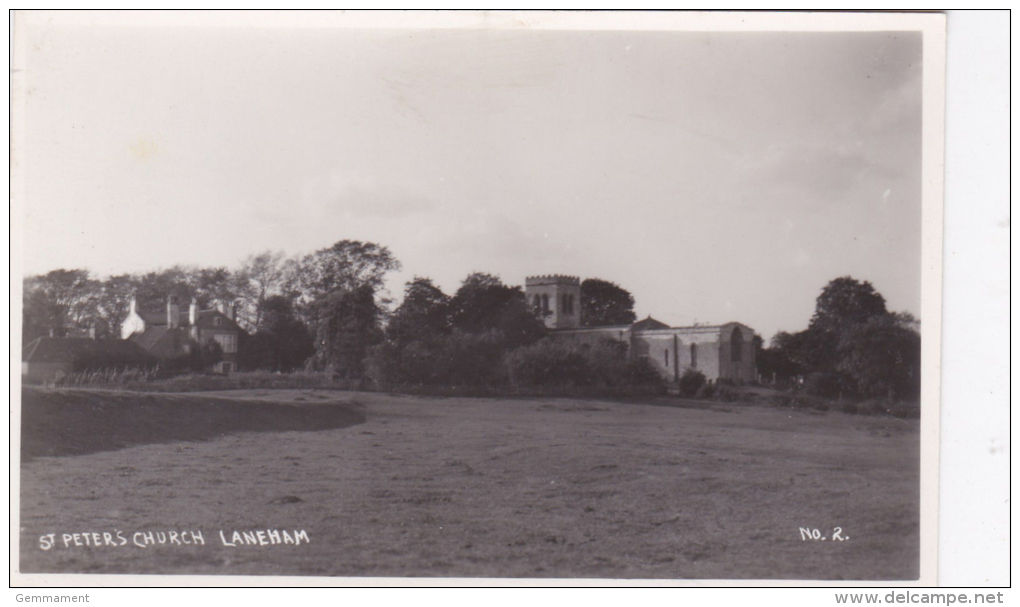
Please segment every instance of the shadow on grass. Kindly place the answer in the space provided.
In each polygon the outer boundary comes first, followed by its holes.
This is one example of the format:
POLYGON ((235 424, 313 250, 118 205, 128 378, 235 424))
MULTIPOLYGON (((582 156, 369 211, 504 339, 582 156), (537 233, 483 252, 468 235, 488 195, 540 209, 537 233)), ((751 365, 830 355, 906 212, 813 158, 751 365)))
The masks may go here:
POLYGON ((66 456, 113 450, 142 444, 208 440, 234 433, 253 432, 315 431, 341 428, 365 422, 365 416, 359 404, 290 404, 182 395, 147 394, 25 388, 22 393, 21 455, 23 461, 42 456, 66 456))

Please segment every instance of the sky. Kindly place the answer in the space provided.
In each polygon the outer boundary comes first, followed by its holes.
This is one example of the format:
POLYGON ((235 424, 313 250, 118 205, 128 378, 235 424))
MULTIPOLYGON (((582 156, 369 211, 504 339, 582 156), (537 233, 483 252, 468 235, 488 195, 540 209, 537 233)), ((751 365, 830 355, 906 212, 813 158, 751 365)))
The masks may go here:
POLYGON ((451 294, 470 271, 486 271, 518 285, 527 275, 558 273, 611 280, 634 294, 638 316, 651 315, 670 324, 744 322, 765 337, 806 327, 822 286, 844 274, 873 283, 892 309, 920 313, 921 237, 921 34, 914 32, 823 32, 558 31, 525 29, 364 29, 257 27, 74 26, 40 19, 25 23, 15 91, 14 170, 26 275, 80 266, 100 276, 176 265, 235 266, 248 255, 269 249, 301 255, 348 238, 387 245, 403 266, 386 284, 398 302, 405 280, 426 275, 451 294))

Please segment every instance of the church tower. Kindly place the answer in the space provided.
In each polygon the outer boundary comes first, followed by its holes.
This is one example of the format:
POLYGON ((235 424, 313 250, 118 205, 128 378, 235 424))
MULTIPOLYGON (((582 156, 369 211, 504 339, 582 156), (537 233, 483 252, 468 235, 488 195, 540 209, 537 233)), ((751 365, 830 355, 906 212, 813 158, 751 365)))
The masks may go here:
POLYGON ((576 328, 581 325, 580 296, 580 279, 575 276, 554 275, 526 276, 525 285, 525 292, 528 304, 534 310, 541 315, 547 328, 553 329, 576 328))

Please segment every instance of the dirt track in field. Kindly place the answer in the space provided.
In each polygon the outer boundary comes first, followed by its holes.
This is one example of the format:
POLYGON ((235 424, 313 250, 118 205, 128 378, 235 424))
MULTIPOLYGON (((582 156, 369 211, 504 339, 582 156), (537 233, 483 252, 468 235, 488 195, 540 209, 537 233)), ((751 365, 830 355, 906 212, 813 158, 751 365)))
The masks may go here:
POLYGON ((654 399, 647 404, 595 400, 428 398, 359 393, 254 390, 181 395, 42 391, 25 399, 25 407, 39 405, 38 416, 26 412, 25 445, 32 455, 21 466, 21 569, 26 572, 152 573, 375 576, 655 578, 910 579, 918 575, 918 421, 654 399), (206 545, 64 547, 62 533, 119 531, 130 540, 134 531, 201 530, 206 545), (254 529, 305 530, 311 541, 301 545, 223 546, 218 533, 254 529), (848 541, 802 541, 800 527, 818 528, 826 538, 839 526, 848 541), (54 532, 57 545, 41 551, 39 536, 54 532), (52 446, 54 434, 76 442, 62 451, 52 446))

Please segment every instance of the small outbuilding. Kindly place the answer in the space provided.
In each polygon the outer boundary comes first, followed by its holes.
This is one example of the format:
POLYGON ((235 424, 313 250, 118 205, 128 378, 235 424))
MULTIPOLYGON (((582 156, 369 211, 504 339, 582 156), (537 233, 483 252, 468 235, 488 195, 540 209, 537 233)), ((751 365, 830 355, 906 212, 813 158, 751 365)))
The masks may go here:
POLYGON ((22 358, 22 379, 27 383, 41 383, 55 379, 63 375, 85 371, 108 369, 148 368, 156 364, 156 359, 135 343, 127 340, 109 339, 99 340, 87 338, 57 337, 39 337, 25 346, 22 358))

